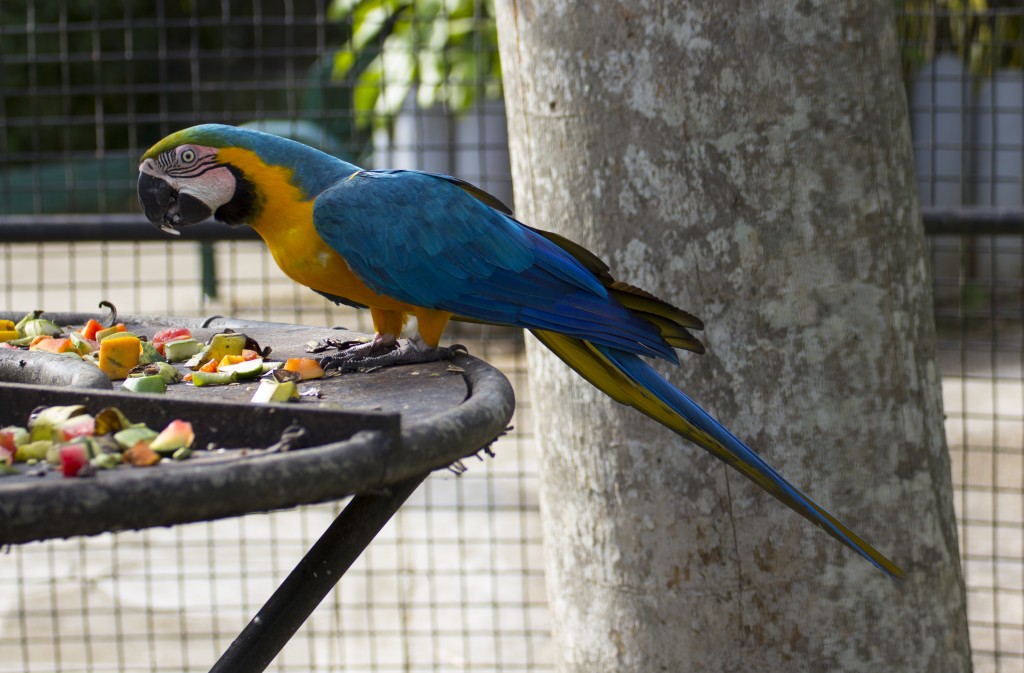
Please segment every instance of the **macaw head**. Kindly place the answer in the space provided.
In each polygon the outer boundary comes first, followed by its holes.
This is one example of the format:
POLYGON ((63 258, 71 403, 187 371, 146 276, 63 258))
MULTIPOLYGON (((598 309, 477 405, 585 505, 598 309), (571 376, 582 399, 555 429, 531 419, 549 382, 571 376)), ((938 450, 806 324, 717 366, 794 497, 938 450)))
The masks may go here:
POLYGON ((213 216, 218 220, 233 225, 242 224, 253 206, 255 192, 253 186, 240 169, 221 158, 221 149, 230 145, 232 134, 241 131, 232 127, 213 125, 204 125, 180 131, 165 138, 150 149, 143 157, 139 167, 138 195, 146 216, 153 225, 170 234, 179 235, 181 227, 201 222, 213 216))
POLYGON ((146 216, 153 225, 170 234, 178 235, 182 227, 200 222, 212 217, 229 225, 252 224, 267 204, 274 199, 311 200, 327 187, 358 169, 354 166, 306 145, 278 136, 246 128, 206 123, 179 131, 158 142, 143 155, 139 168, 138 195, 146 216))

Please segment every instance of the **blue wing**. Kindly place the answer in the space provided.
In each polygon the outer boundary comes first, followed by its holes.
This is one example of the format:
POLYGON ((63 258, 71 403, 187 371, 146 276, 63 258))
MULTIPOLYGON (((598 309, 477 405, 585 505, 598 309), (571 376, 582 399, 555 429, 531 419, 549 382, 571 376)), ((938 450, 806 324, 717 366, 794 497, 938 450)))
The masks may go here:
POLYGON ((447 177, 412 171, 360 171, 321 194, 314 204, 314 223, 319 236, 344 258, 356 275, 375 292, 412 304, 492 323, 556 331, 607 346, 677 362, 677 356, 652 324, 635 316, 613 299, 597 277, 566 251, 534 231, 478 199, 447 177))

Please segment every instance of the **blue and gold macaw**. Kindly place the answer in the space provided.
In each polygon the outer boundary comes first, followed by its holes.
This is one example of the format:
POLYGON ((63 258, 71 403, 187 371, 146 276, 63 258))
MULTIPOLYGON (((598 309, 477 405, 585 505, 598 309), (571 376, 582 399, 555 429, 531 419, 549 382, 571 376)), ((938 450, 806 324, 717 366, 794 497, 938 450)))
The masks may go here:
POLYGON ((381 364, 431 360, 451 354, 438 343, 450 318, 526 328, 570 367, 617 402, 631 406, 707 450, 890 576, 900 578, 903 571, 788 482, 727 429, 650 367, 640 356, 658 358, 679 365, 674 348, 703 353, 703 346, 690 331, 704 328, 700 320, 642 290, 614 279, 603 261, 565 238, 520 224, 498 200, 456 177, 404 170, 365 170, 292 140, 224 125, 201 125, 176 132, 157 143, 142 157, 138 190, 147 219, 169 234, 211 217, 230 225, 248 224, 262 237, 278 265, 287 276, 338 302, 371 310, 375 339, 340 356, 347 364, 381 364), (418 334, 403 344, 397 339, 410 315, 417 318, 418 334))

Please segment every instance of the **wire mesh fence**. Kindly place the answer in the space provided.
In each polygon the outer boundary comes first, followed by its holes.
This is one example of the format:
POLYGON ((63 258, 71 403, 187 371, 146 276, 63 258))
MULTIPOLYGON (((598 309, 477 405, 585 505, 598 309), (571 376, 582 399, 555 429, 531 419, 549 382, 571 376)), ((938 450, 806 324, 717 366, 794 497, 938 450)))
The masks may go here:
MULTIPOLYGON (((1023 308, 1018 286, 1015 299, 1002 292, 1007 289, 993 277, 968 279, 966 263, 956 276, 935 275, 936 288, 951 289, 959 298, 936 308, 936 315, 946 417, 946 432, 951 458, 962 563, 967 588, 969 627, 975 671, 1024 671, 1024 489, 1024 371, 1021 366, 1024 353, 1023 308)), ((1020 244, 1021 234, 992 238, 981 251, 975 237, 934 238, 931 246, 933 258, 947 254, 965 258, 980 251, 995 257, 1004 241, 1020 244)))
MULTIPOLYGON (((138 214, 134 193, 138 158, 148 145, 173 130, 203 121, 244 124, 299 139, 363 165, 420 168, 462 175, 511 202, 504 117, 491 69, 459 80, 447 76, 442 93, 407 92, 383 124, 373 105, 356 106, 357 91, 382 87, 373 81, 373 64, 384 42, 418 35, 428 19, 409 12, 409 3, 380 3, 386 11, 355 21, 343 2, 66 2, 6 2, 0 5, 0 225, 12 240, 17 226, 38 242, 0 244, 0 303, 5 309, 93 310, 100 299, 112 301, 124 314, 217 315, 369 330, 367 316, 337 307, 284 277, 258 240, 201 243, 48 239, 55 213, 77 239, 76 224, 110 228, 122 213, 138 214), (370 37, 358 54, 351 39, 357 29, 370 37), (356 63, 340 76, 336 63, 355 54, 356 63)), ((551 668, 531 439, 521 334, 465 325, 453 336, 505 371, 519 393, 515 433, 493 446, 496 456, 458 476, 442 473, 428 479, 283 652, 270 670, 319 671, 533 671, 551 668)), ((206 671, 340 509, 336 504, 180 527, 14 547, 0 553, 0 671, 206 671)), ((445 48, 454 55, 496 61, 494 46, 469 31, 445 48)), ((486 25, 489 16, 483 3, 449 3, 440 19, 486 25)), ((434 87, 450 67, 444 63, 415 72, 416 80, 434 87)))
MULTIPOLYGON (((337 307, 284 278, 258 240, 201 243, 48 239, 55 217, 76 226, 110 225, 131 214, 146 228, 133 197, 138 155, 166 133, 204 120, 249 125, 294 137, 366 166, 413 167, 459 175, 512 202, 490 6, 484 0, 443 3, 265 0, 258 2, 104 2, 6 0, 0 4, 0 232, 39 230, 33 242, 0 243, 0 310, 90 311, 104 298, 128 314, 211 315, 370 329, 366 315, 337 307), (383 56, 390 49, 404 56, 405 71, 383 56)), ((1024 96, 1020 3, 897 2, 920 196, 929 227, 941 366, 975 669, 1002 673, 1024 671, 1024 201, 1024 96)), ((283 652, 271 671, 535 671, 553 668, 544 586, 529 402, 521 335, 494 328, 459 326, 455 338, 508 374, 518 394, 516 430, 495 445, 496 456, 459 477, 439 473, 425 483, 283 652)), ((175 528, 20 546, 0 552, 0 671, 205 671, 337 512, 339 506, 323 506, 175 528)))
POLYGON ((971 3, 907 0, 898 4, 919 194, 926 215, 932 215, 931 258, 948 440, 952 464, 962 561, 968 595, 968 616, 975 671, 1024 671, 1024 347, 1024 294, 1022 290, 1024 177, 1024 78, 1021 71, 1024 40, 1021 3, 971 3))

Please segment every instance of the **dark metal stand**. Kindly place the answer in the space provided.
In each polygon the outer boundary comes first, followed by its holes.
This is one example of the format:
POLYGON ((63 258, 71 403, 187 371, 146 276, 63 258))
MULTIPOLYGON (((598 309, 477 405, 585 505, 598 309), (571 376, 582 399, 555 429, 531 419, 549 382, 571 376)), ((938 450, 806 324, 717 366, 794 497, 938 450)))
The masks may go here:
POLYGON ((378 533, 428 475, 424 474, 391 486, 386 494, 357 494, 310 550, 212 668, 210 673, 260 673, 266 668, 378 533))

